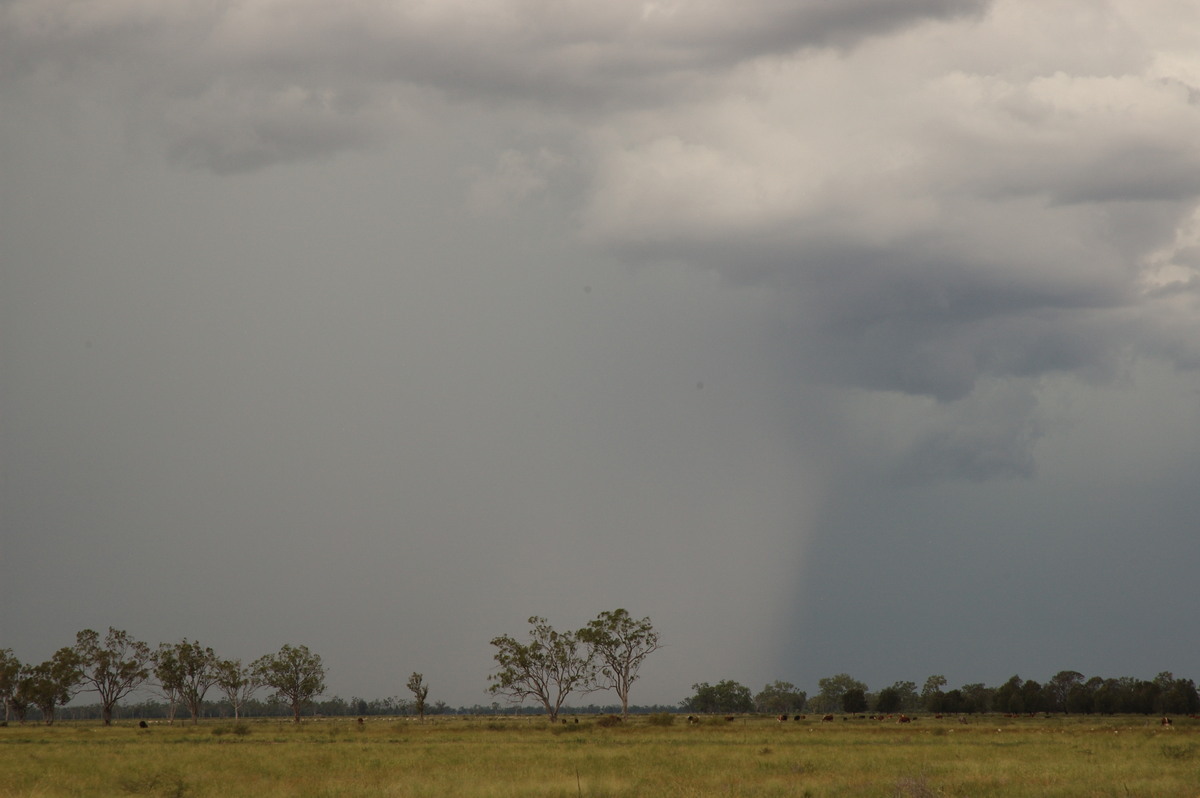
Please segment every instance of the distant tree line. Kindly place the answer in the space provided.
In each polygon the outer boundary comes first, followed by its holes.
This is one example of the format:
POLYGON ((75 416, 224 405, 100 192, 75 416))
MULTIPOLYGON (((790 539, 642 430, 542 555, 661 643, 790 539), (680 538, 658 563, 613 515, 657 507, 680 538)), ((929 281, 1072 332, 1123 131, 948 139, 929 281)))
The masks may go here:
POLYGON ((948 681, 941 675, 930 676, 919 691, 915 682, 900 681, 872 693, 865 684, 844 673, 818 680, 819 692, 810 698, 789 682, 775 681, 753 696, 749 688, 730 680, 692 685, 693 695, 680 702, 682 711, 726 714, 752 712, 779 714, 804 711, 817 713, 908 712, 920 711, 962 715, 980 713, 1026 714, 1031 713, 1185 715, 1200 713, 1200 696, 1192 679, 1177 678, 1170 672, 1161 672, 1152 681, 1125 677, 1115 678, 1087 677, 1076 671, 1061 671, 1043 683, 1014 676, 996 688, 979 683, 966 684, 957 689, 945 690, 948 681))
POLYGON ((915 682, 899 681, 875 691, 845 672, 818 680, 819 691, 811 697, 788 681, 774 681, 756 693, 734 680, 692 684, 693 694, 675 706, 630 705, 630 691, 646 658, 662 644, 649 618, 636 619, 623 609, 603 612, 578 631, 557 631, 542 616, 529 617, 530 630, 523 641, 505 634, 492 639, 497 668, 489 678, 489 692, 510 699, 510 704, 451 708, 443 701, 427 702, 429 687, 421 673, 413 672, 405 685, 414 698, 316 700, 325 690, 325 670, 320 657, 305 646, 287 646, 249 662, 218 657, 213 649, 187 639, 154 648, 111 626, 104 638, 90 628, 77 633, 75 645, 59 649, 45 663, 21 663, 10 649, 0 649, 0 702, 4 707, 4 722, 38 720, 50 724, 65 711, 70 718, 97 718, 109 725, 118 714, 118 702, 147 686, 161 698, 125 705, 120 717, 173 719, 181 706, 195 723, 202 717, 289 716, 298 723, 304 709, 319 715, 440 715, 545 714, 552 722, 565 710, 576 714, 662 712, 791 714, 797 712, 891 713, 920 711, 950 714, 1000 713, 1141 714, 1200 714, 1200 696, 1194 682, 1165 671, 1151 679, 1087 677, 1078 671, 1060 671, 1044 683, 1015 676, 995 688, 973 682, 948 691, 945 676, 930 675, 919 690, 915 682), (569 695, 614 690, 621 704, 570 707, 569 695), (76 694, 95 692, 97 703, 64 709, 76 694), (265 700, 255 696, 264 687, 272 691, 265 700))

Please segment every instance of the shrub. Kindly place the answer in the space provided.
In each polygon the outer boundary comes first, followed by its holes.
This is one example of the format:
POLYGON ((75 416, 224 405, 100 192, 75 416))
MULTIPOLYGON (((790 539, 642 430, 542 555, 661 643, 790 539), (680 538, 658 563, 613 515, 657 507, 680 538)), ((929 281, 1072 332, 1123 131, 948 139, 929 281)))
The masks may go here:
POLYGON ((648 720, 649 725, 656 726, 670 726, 674 724, 676 718, 673 714, 664 712, 649 715, 648 720))

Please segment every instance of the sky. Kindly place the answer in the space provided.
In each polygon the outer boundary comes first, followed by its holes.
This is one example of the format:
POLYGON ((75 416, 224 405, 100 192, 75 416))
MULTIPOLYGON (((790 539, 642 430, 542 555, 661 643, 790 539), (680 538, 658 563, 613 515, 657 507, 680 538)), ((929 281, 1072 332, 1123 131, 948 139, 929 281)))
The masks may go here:
POLYGON ((119 628, 153 645, 189 638, 244 660, 303 643, 325 661, 329 696, 403 697, 410 672, 424 673, 434 702, 487 705, 495 635, 524 635, 530 615, 570 630, 616 607, 652 620, 665 645, 645 662, 632 703, 678 703, 697 682, 787 680, 815 694, 819 678, 846 672, 874 689, 942 673, 951 687, 1078 670, 1086 675, 1199 678, 1193 590, 1200 537, 1200 7, 1189 0, 661 0, 657 1, 417 0, 0 0, 0 647, 38 663, 85 629, 119 628))

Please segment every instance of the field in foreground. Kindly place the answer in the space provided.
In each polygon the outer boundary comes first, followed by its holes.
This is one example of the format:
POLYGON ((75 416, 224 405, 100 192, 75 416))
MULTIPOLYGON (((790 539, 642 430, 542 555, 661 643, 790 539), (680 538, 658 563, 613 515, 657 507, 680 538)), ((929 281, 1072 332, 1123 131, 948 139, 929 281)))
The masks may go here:
POLYGON ((0 727, 0 796, 188 796, 192 797, 355 796, 617 798, 627 796, 850 796, 925 798, 931 796, 1200 796, 1200 721, 1177 717, 1172 730, 1164 730, 1154 717, 973 718, 969 720, 923 718, 911 724, 854 719, 823 722, 812 718, 784 723, 755 717, 655 726, 640 717, 626 726, 603 727, 591 716, 552 727, 539 719, 440 718, 421 723, 405 719, 319 719, 296 726, 276 720, 158 724, 142 730, 129 720, 109 728, 89 723, 0 727))

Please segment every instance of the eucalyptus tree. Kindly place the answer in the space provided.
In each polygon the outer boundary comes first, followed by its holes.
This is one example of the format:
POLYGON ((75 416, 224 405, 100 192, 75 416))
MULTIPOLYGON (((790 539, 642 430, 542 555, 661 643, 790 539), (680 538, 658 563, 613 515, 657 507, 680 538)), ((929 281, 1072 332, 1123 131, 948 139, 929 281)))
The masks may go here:
POLYGON ((262 656, 253 663, 253 670, 263 684, 274 689, 276 699, 288 703, 292 709, 295 723, 299 723, 302 707, 325 690, 325 670, 319 655, 313 653, 305 646, 294 647, 286 644, 275 654, 262 656))
MULTIPOLYGON (((20 661, 14 656, 11 649, 0 649, 0 703, 3 703, 5 712, 5 724, 9 720, 10 714, 16 709, 13 702, 22 668, 20 661)), ((21 721, 24 716, 23 711, 20 716, 21 721)))
POLYGON ((560 632, 553 629, 543 617, 534 616, 527 619, 531 627, 528 642, 522 642, 508 635, 494 637, 490 643, 497 649, 494 656, 499 669, 489 677, 489 693, 503 695, 518 702, 530 697, 540 701, 551 723, 556 721, 563 703, 571 692, 588 692, 595 689, 595 668, 585 646, 574 632, 560 632))
POLYGON ((781 714, 802 711, 808 695, 789 682, 779 680, 764 686, 763 690, 754 696, 754 703, 756 711, 769 714, 781 714))
POLYGON ((845 673, 819 679, 818 684, 820 691, 813 701, 815 709, 822 712, 834 712, 843 708, 843 697, 850 690, 860 690, 865 694, 868 688, 866 684, 857 680, 845 673))
POLYGON ((111 725, 115 705, 122 698, 140 686, 149 678, 153 653, 146 643, 133 639, 124 631, 110 627, 103 641, 95 630, 85 629, 77 634, 75 648, 79 661, 83 690, 97 692, 99 699, 104 725, 111 725))
POLYGON ((194 724, 198 722, 201 705, 208 690, 216 683, 218 676, 218 660, 212 648, 202 646, 199 642, 183 640, 176 644, 161 644, 155 658, 155 673, 165 695, 174 697, 188 708, 194 724))
POLYGON ((637 680, 640 668, 646 658, 661 646, 660 635, 654 628, 648 616, 636 621, 625 608, 601 613, 577 633, 577 637, 588 647, 588 657, 596 662, 598 669, 598 687, 612 689, 620 699, 623 719, 628 717, 629 695, 633 682, 637 680))
POLYGON ((243 665, 240 659, 218 661, 215 666, 216 676, 215 684, 232 706, 235 719, 239 719, 243 707, 263 683, 252 665, 243 665))
POLYGON ((414 708, 420 719, 423 722, 426 709, 426 699, 428 694, 429 688, 428 684, 424 681, 423 674, 414 671, 409 678, 406 686, 414 694, 414 708))
POLYGON ((935 674, 928 677, 923 685, 920 697, 921 706, 927 711, 941 711, 940 702, 944 694, 942 688, 946 686, 948 682, 945 676, 939 674, 935 674))
POLYGON ((58 650, 51 659, 37 665, 23 668, 17 680, 16 692, 18 701, 39 708, 46 726, 54 723, 57 707, 67 704, 78 690, 82 676, 77 652, 70 646, 58 650))
POLYGON ((691 685, 695 694, 681 702, 681 708, 688 712, 711 713, 747 713, 754 710, 754 702, 750 689, 735 680, 723 680, 714 685, 705 682, 691 685))

